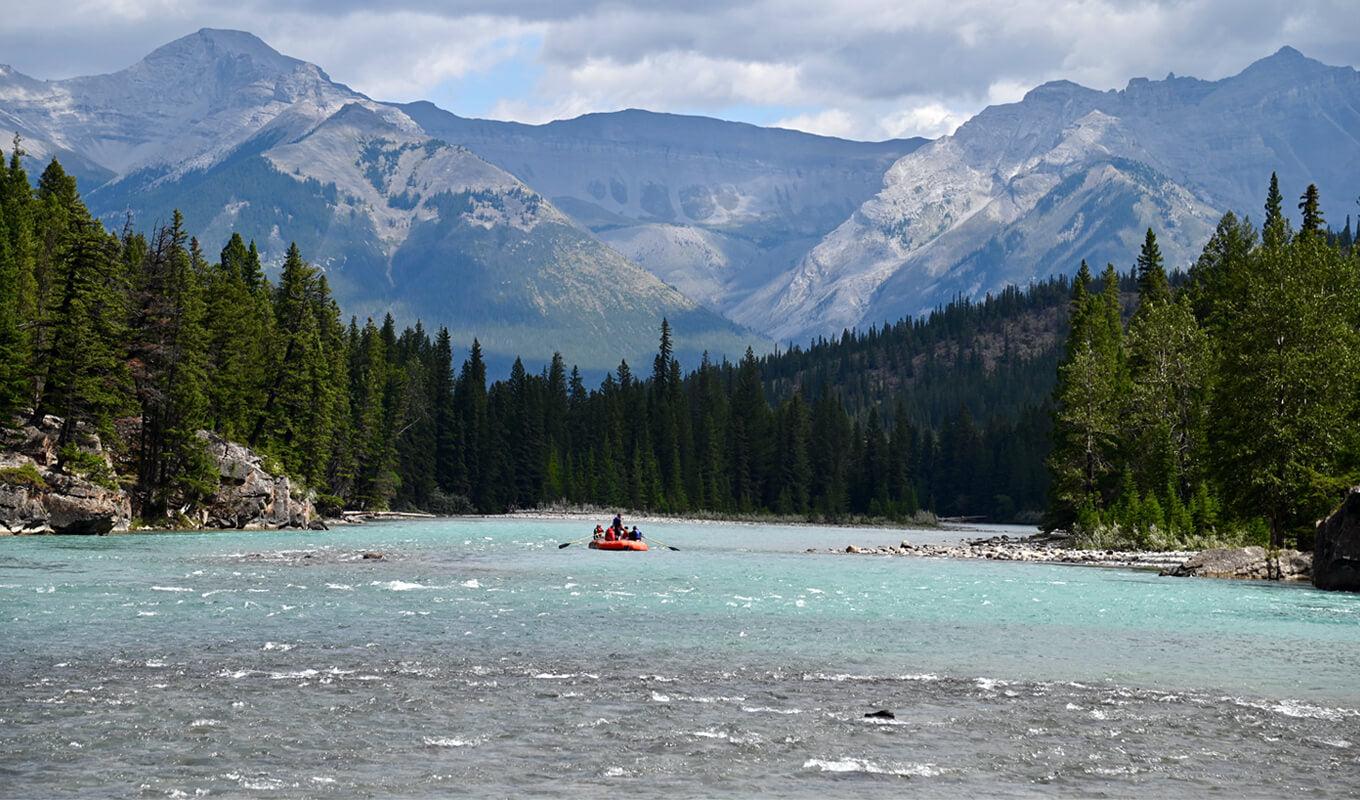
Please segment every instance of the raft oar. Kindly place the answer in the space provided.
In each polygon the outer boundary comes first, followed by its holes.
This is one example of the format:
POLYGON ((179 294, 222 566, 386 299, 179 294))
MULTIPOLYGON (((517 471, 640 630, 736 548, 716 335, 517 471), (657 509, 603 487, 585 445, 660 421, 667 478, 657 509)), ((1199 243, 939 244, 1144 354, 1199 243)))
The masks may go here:
POLYGON ((594 534, 592 533, 577 539, 563 543, 558 545, 558 548, 561 549, 568 547, 568 546, 577 542, 583 541, 584 539, 591 538, 594 534))
POLYGON ((680 552, 679 548, 674 547, 661 542, 649 536, 643 535, 642 538, 652 542, 656 544, 667 548, 673 551, 680 552))

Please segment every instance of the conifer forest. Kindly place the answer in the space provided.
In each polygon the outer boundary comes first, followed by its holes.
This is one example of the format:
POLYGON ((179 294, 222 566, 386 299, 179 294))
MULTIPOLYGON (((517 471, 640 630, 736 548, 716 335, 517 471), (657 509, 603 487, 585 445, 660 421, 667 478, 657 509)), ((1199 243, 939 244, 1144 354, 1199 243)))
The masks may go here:
POLYGON ((516 361, 506 378, 489 376, 477 342, 452 342, 447 330, 344 317, 319 269, 295 247, 269 276, 254 245, 237 235, 212 247, 189 236, 181 215, 141 231, 130 221, 113 232, 89 214, 72 179, 54 159, 33 183, 21 164, 18 140, 0 172, 0 420, 56 416, 64 421, 60 468, 124 485, 142 521, 166 520, 210 494, 217 480, 199 430, 245 444, 314 492, 322 510, 421 510, 437 513, 492 513, 559 503, 666 513, 774 514, 811 520, 920 519, 921 513, 1038 522, 1114 546, 1137 546, 1210 537, 1298 542, 1356 474, 1360 305, 1349 218, 1339 234, 1326 227, 1314 188, 1304 193, 1299 230, 1292 229, 1274 183, 1261 228, 1227 213, 1190 273, 1168 276, 1150 229, 1134 270, 1122 275, 1114 265, 972 302, 961 299, 922 319, 907 319, 775 351, 683 365, 672 355, 670 324, 662 323, 652 364, 622 364, 591 386, 563 352, 537 370, 516 361), (114 454, 117 475, 104 475, 68 441, 79 425, 96 431, 114 454))

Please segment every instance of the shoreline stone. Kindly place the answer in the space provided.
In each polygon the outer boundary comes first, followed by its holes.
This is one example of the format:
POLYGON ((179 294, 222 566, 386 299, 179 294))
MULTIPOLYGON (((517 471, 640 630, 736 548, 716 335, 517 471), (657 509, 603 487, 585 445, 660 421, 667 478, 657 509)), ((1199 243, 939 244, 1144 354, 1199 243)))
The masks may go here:
POLYGON ((1317 526, 1315 537, 1313 584, 1321 590, 1360 592, 1360 487, 1351 487, 1345 499, 1335 511, 1317 526))
POLYGON ((1312 575, 1312 554, 1291 550, 1269 552, 1260 547, 1195 551, 1148 551, 1096 550, 1066 547, 1067 537, 1055 534, 1038 534, 1030 537, 1013 538, 1006 536, 965 540, 952 544, 928 544, 914 545, 905 540, 898 546, 861 547, 852 544, 841 550, 831 549, 826 552, 853 554, 906 556, 1046 563, 1131 569, 1156 570, 1163 576, 1227 578, 1257 580, 1307 581, 1312 575))
MULTIPOLYGON (((16 428, 0 440, 0 469, 8 470, 0 479, 0 535, 64 534, 95 535, 130 531, 132 523, 132 503, 126 488, 55 471, 59 458, 56 446, 63 420, 50 415, 35 425, 24 419, 16 421, 16 428)), ((247 448, 205 432, 199 432, 218 468, 221 483, 211 499, 199 508, 185 509, 186 522, 203 529, 254 528, 325 528, 308 495, 293 485, 287 476, 271 474, 262 467, 262 459, 247 448)), ((114 463, 97 434, 78 424, 73 441, 79 451, 102 458, 109 475, 116 475, 114 463)), ((137 428, 125 420, 122 435, 136 436, 137 428)))
POLYGON ((1048 534, 1019 538, 1005 536, 966 540, 952 544, 913 544, 905 540, 898 546, 860 547, 852 544, 838 553, 994 560, 1164 570, 1179 566, 1194 554, 1189 551, 1139 551, 1093 550, 1065 547, 1066 537, 1048 534))
POLYGON ((1161 574, 1168 576, 1222 578, 1256 580, 1304 581, 1312 579, 1313 554, 1292 550, 1269 551, 1259 545, 1241 548, 1218 548, 1201 551, 1180 565, 1161 574))

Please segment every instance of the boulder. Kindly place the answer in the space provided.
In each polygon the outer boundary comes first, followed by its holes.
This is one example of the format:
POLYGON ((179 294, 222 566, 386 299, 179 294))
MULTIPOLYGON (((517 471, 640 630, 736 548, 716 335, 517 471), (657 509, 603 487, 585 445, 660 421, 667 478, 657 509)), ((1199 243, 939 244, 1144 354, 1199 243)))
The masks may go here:
POLYGON ((1298 580, 1307 579, 1311 573, 1312 555, 1294 550, 1268 551, 1259 545, 1241 548, 1217 548, 1201 551, 1181 564, 1161 573, 1168 576, 1272 580, 1298 580))
MULTIPOLYGON (((7 443, 21 452, 0 453, 0 532, 15 534, 38 533, 97 534, 128 530, 131 519, 131 505, 127 494, 119 487, 110 488, 80 477, 55 472, 48 467, 58 460, 55 446, 61 421, 54 417, 47 417, 40 426, 23 425, 7 443)), ((97 453, 107 459, 97 436, 77 430, 77 445, 82 451, 97 453)))
POLYGON ((1354 487, 1349 490, 1345 499, 1337 509, 1319 525, 1316 531, 1313 561, 1313 584, 1319 589, 1360 592, 1360 487, 1354 487))
POLYGON ((47 527, 54 533, 75 534, 103 534, 130 529, 131 506, 128 494, 119 488, 111 489, 68 475, 49 474, 44 476, 53 488, 42 500, 48 515, 47 527))
POLYGON ((203 509, 201 523, 207 527, 230 528, 310 528, 317 513, 304 493, 296 492, 288 476, 275 476, 263 468, 261 457, 245 447, 205 431, 200 431, 198 435, 206 441, 209 454, 214 460, 220 479, 219 488, 203 509))

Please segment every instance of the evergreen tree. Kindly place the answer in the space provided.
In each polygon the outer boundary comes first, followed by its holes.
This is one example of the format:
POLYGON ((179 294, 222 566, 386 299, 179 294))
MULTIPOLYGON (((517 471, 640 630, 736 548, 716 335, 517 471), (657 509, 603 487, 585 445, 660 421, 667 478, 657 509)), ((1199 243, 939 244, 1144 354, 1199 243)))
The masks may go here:
POLYGON ((1173 497, 1162 496, 1169 502, 1189 502, 1196 483, 1203 477, 1202 462, 1210 383, 1210 349, 1208 337, 1195 319, 1188 296, 1184 295, 1174 301, 1144 301, 1132 320, 1127 337, 1128 360, 1131 383, 1128 408, 1125 417, 1131 468, 1141 489, 1159 494, 1173 487, 1173 497))
POLYGON ((203 277, 207 350, 206 380, 210 426, 228 439, 243 440, 250 436, 257 411, 262 404, 270 376, 269 345, 275 335, 273 311, 263 278, 256 282, 258 266, 237 233, 233 235, 221 254, 220 261, 207 269, 203 277))
POLYGON ((1276 174, 1272 172, 1265 207, 1265 217, 1262 228, 1262 244, 1268 248, 1281 246, 1287 241, 1289 234, 1289 224, 1283 213, 1283 198, 1280 192, 1276 174))
POLYGON ((129 367, 141 413, 141 424, 137 452, 137 479, 133 493, 134 513, 149 519, 166 517, 171 505, 192 505, 210 494, 218 483, 203 442, 196 434, 206 422, 206 338, 203 326, 204 312, 194 255, 188 244, 182 216, 176 210, 170 227, 156 230, 152 246, 140 263, 133 296, 129 367))
POLYGON ((66 218, 51 264, 51 298, 41 322, 42 346, 35 358, 35 372, 40 376, 34 420, 53 412, 65 420, 58 441, 59 448, 73 441, 78 423, 89 423, 94 431, 113 441, 113 418, 129 406, 129 380, 124 354, 126 330, 127 277, 118 260, 118 240, 105 234, 100 224, 91 218, 76 194, 65 197, 70 206, 60 209, 66 218))
POLYGON ((1136 272, 1141 305, 1156 302, 1163 302, 1170 299, 1170 291, 1163 260, 1154 232, 1149 227, 1136 264, 1136 272))
POLYGON ((4 205, 0 203, 0 431, 12 427, 15 415, 26 404, 26 364, 28 356, 27 339, 21 327, 21 305, 19 264, 14 255, 4 213, 4 205))
POLYGON ((1309 184, 1298 205, 1302 215, 1302 220, 1300 230, 1301 235, 1313 233, 1321 234, 1325 223, 1319 204, 1319 193, 1316 184, 1309 184))
POLYGON ((1104 501, 1103 495, 1118 472, 1118 439, 1125 381, 1117 296, 1118 281, 1111 268, 1105 275, 1105 288, 1101 295, 1090 294, 1090 270, 1084 262, 1073 284, 1069 332, 1054 394, 1053 446, 1048 459, 1053 496, 1046 527, 1071 527, 1084 505, 1097 510, 1104 501))

